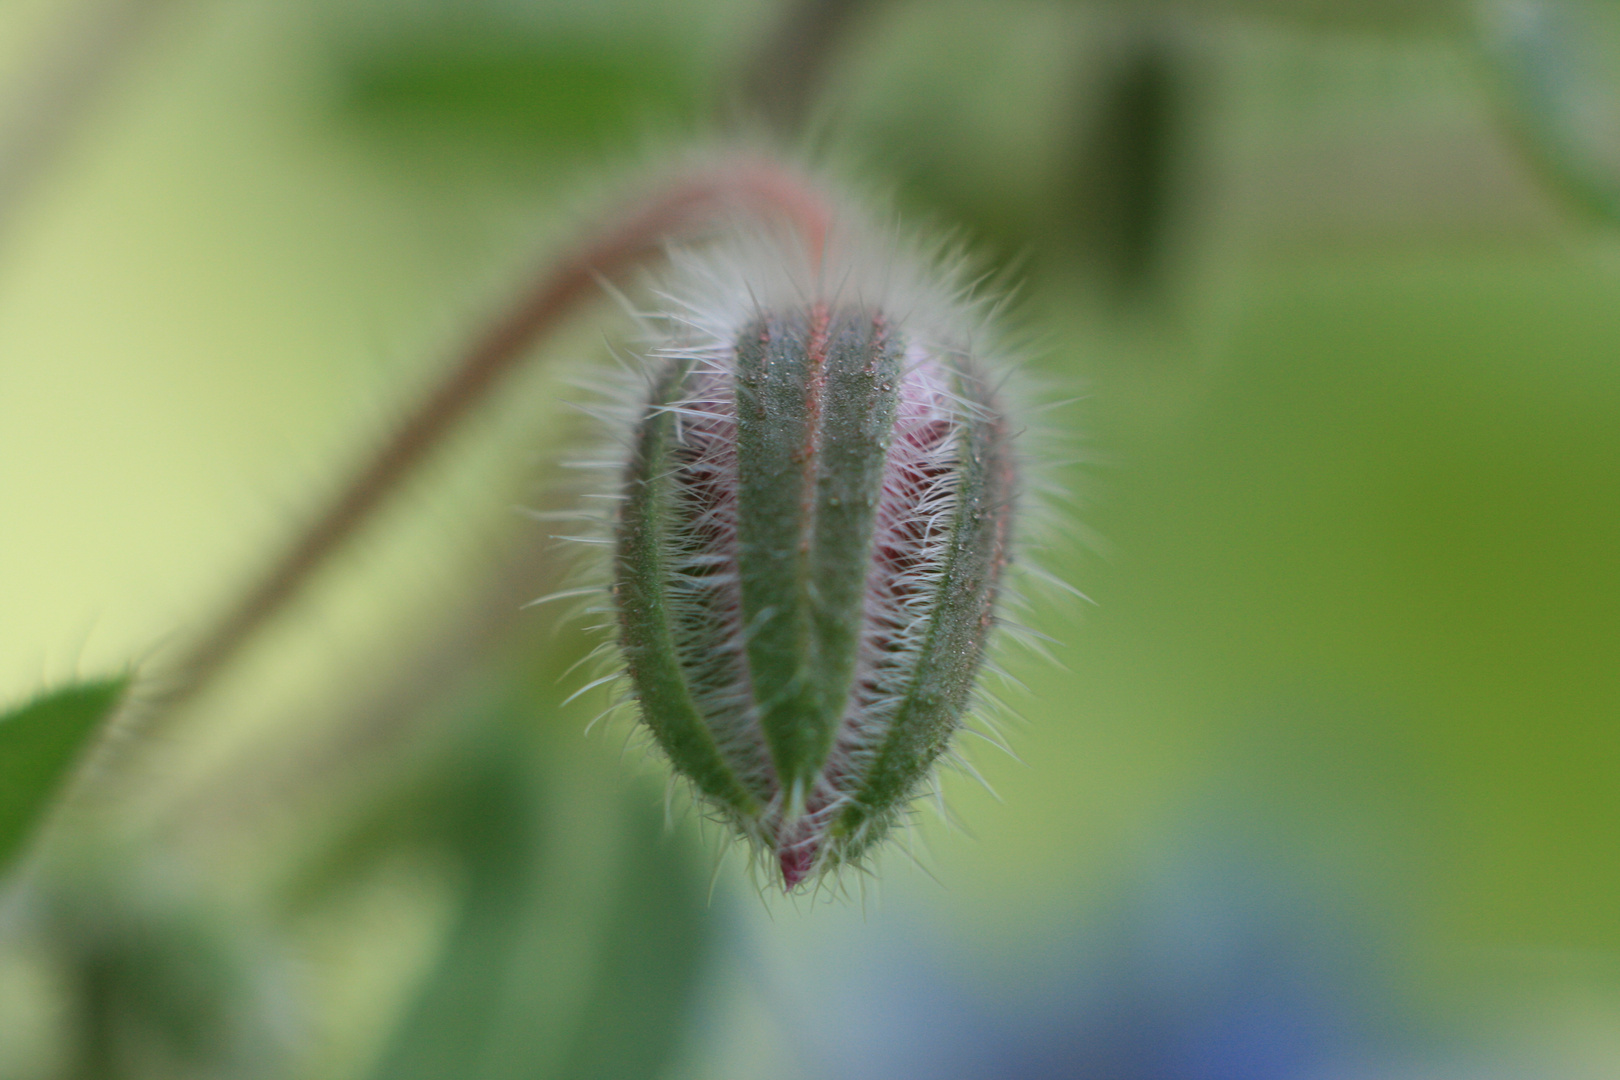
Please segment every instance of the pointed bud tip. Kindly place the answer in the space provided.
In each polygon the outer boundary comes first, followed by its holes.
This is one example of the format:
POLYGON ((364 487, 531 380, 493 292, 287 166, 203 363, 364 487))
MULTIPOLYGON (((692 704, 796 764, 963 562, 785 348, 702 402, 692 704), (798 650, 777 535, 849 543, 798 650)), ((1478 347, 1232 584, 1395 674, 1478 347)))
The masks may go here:
POLYGON ((778 852, 778 861, 785 891, 791 891, 809 876, 814 866, 816 850, 814 844, 799 844, 789 848, 784 848, 778 852))

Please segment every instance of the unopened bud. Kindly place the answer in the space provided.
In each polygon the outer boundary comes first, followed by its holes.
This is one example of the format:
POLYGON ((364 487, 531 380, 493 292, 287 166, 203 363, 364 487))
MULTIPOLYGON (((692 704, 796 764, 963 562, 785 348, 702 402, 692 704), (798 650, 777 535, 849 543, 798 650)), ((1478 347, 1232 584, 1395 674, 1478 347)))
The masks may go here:
MULTIPOLYGON (((676 770, 778 866, 785 888, 858 857, 895 824, 961 726, 995 619, 998 586, 1007 560, 1016 482, 1007 422, 989 376, 969 348, 967 324, 938 288, 896 289, 894 267, 810 270, 758 265, 756 256, 692 266, 666 341, 652 351, 652 392, 636 422, 615 529, 614 586, 621 646, 642 719, 676 770)), ((765 258, 789 259, 778 245, 764 245, 765 258)))

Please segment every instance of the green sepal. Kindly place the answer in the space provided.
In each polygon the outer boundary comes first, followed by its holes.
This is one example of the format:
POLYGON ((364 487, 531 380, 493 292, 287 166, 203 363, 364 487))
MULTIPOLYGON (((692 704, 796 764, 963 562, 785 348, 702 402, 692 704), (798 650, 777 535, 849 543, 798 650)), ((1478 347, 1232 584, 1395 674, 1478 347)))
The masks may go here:
POLYGON ((904 697, 890 721, 889 730, 849 806, 832 822, 831 835, 843 843, 841 858, 849 859, 880 838, 948 745, 970 703, 973 686, 994 621, 997 587, 1009 548, 1015 473, 1008 433, 992 391, 980 375, 959 358, 952 392, 964 403, 959 434, 959 480, 948 548, 931 607, 933 613, 904 697))
POLYGON ((742 331, 737 343, 738 554, 745 647, 759 720, 783 792, 804 795, 825 763, 848 702, 856 667, 875 518, 897 405, 903 347, 881 317, 862 309, 829 312, 819 306, 806 313, 765 317, 742 331))
POLYGON ((668 407, 679 400, 691 376, 691 364, 674 364, 659 382, 637 428, 616 533, 614 593, 619 613, 622 651, 640 704, 642 717, 678 772, 689 778, 699 790, 746 818, 757 813, 757 801, 723 758, 693 698, 692 689, 678 649, 668 589, 669 571, 666 540, 675 514, 673 484, 676 417, 668 407))

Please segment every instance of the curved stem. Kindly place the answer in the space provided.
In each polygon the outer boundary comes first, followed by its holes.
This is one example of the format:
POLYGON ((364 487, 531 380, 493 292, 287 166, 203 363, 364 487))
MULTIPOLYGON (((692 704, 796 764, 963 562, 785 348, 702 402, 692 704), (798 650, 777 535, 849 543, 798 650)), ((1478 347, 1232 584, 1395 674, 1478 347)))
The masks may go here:
POLYGON ((820 93, 829 69, 850 36, 851 30, 860 20, 870 17, 880 5, 879 0, 797 0, 784 6, 781 18, 741 76, 742 105, 754 109, 779 132, 792 135, 803 129, 820 93))
POLYGON ((177 677, 162 698, 163 711, 170 711, 202 690, 237 656, 252 637, 293 598, 326 561, 350 539, 410 473, 425 460, 459 422, 583 300, 594 294, 600 279, 619 277, 652 254, 676 231, 736 207, 783 217, 799 232, 815 261, 824 247, 831 214, 822 195, 800 175, 770 160, 745 158, 725 161, 681 176, 611 215, 570 252, 545 267, 532 288, 451 364, 397 430, 360 469, 293 544, 178 664, 177 677))

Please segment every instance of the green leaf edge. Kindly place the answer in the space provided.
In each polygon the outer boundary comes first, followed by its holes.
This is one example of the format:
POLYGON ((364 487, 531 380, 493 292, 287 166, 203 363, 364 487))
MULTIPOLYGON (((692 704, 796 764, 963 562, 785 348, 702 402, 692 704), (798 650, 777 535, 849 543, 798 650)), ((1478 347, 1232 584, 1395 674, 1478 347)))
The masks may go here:
POLYGON ((127 674, 74 683, 43 693, 0 716, 0 876, 9 873, 24 852, 84 754, 86 748, 124 698, 133 678, 127 674))

